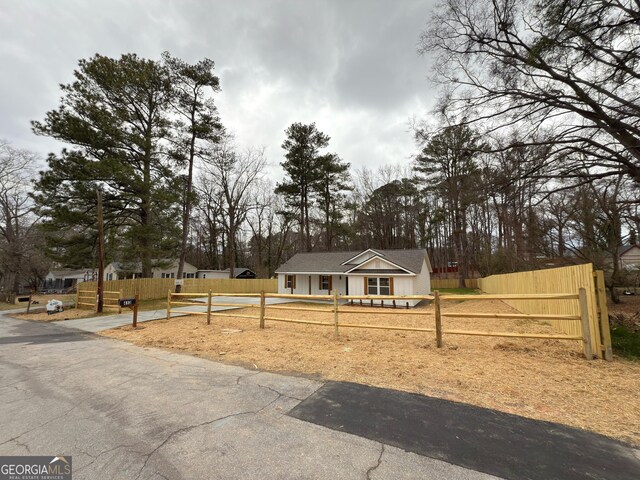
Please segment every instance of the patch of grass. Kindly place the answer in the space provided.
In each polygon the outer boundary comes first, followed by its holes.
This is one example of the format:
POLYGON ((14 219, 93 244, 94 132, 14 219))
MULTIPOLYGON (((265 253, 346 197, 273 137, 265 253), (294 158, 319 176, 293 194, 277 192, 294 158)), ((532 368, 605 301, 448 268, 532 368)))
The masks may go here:
MULTIPOLYGON (((161 299, 145 300, 140 301, 139 308, 140 311, 152 311, 165 309, 166 311, 167 305, 167 301, 166 297, 161 299)), ((130 309, 126 308, 122 311, 128 310, 130 309)))
POLYGON ((626 358, 632 360, 640 361, 640 333, 636 333, 624 326, 618 325, 614 325, 611 329, 612 348, 615 354, 626 358))
POLYGON ((477 295, 481 293, 479 290, 471 288, 435 288, 434 291, 438 290, 437 291, 442 294, 471 295, 477 295))

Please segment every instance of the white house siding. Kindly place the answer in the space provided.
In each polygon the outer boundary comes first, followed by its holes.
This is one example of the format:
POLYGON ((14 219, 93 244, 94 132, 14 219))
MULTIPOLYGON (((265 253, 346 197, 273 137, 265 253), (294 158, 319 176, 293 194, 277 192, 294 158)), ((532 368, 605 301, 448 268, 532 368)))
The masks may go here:
POLYGON ((373 252, 369 251, 365 251, 352 259, 348 264, 351 265, 356 265, 364 263, 367 260, 377 255, 373 252))
MULTIPOLYGON (((296 287, 293 292, 295 294, 328 295, 332 293, 332 292, 325 290, 321 290, 319 280, 320 275, 316 274, 296 274, 296 287), (309 288, 309 277, 311 277, 311 291, 309 288)), ((332 279, 332 288, 338 290, 339 294, 346 294, 346 275, 331 275, 332 279)), ((279 272, 278 277, 278 293, 292 293, 290 288, 285 288, 285 274, 279 272)))
POLYGON ((418 295, 431 293, 430 278, 430 273, 426 261, 423 261, 421 272, 415 277, 415 288, 414 292, 418 295))
MULTIPOLYGON (((152 269, 152 274, 153 278, 162 278, 164 273, 166 278, 171 278, 171 274, 173 274, 173 278, 177 278, 178 263, 177 261, 171 266, 163 269, 157 268, 152 269)), ((196 274, 197 268, 190 264, 185 262, 183 270, 183 273, 186 279, 186 274, 196 274)))
POLYGON ((104 272, 104 276, 105 280, 118 280, 118 273, 112 262, 105 267, 104 272))
POLYGON ((202 270, 197 272, 196 278, 217 279, 229 279, 229 271, 211 270, 202 270))
MULTIPOLYGON (((392 277, 394 286, 394 295, 410 295, 417 294, 414 292, 415 276, 411 275, 401 276, 397 276, 381 274, 372 274, 366 276, 375 277, 392 277)), ((364 281, 365 275, 349 275, 349 295, 367 295, 364 285, 364 281)), ((410 306, 414 306, 419 302, 414 300, 408 300, 410 306)), ((391 304, 391 301, 387 300, 384 304, 391 304)), ((374 304, 380 304, 380 301, 374 301, 374 304)), ((371 302, 368 300, 363 300, 363 302, 371 302)), ((398 304, 398 306, 404 306, 404 303, 402 305, 398 304)), ((358 300, 354 300, 354 302, 358 302, 358 300)), ((408 302, 406 300, 402 302, 408 302)))
POLYGON ((363 264, 358 268, 375 269, 382 269, 397 268, 387 262, 382 260, 378 258, 371 260, 363 262, 363 264))
POLYGON ((621 263, 623 267, 629 268, 640 267, 640 248, 636 247, 629 250, 621 256, 621 263))

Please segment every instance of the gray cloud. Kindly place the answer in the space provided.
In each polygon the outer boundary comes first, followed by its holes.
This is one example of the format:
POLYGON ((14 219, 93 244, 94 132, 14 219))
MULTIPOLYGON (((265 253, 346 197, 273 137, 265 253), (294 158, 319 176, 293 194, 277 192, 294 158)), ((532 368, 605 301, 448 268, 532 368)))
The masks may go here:
POLYGON ((164 49, 188 61, 195 61, 206 56, 215 60, 223 89, 217 100, 223 122, 234 132, 240 145, 265 146, 270 162, 276 166, 282 159, 281 145, 286 127, 295 121, 314 122, 332 138, 330 148, 355 166, 405 163, 415 148, 407 123, 413 115, 423 115, 431 103, 431 93, 426 81, 427 63, 415 53, 417 41, 434 0, 305 2, 297 1, 129 1, 0 1, 0 124, 0 135, 18 146, 46 153, 61 148, 54 140, 33 136, 28 121, 43 118, 45 112, 57 106, 59 95, 58 84, 69 82, 78 60, 98 53, 114 56, 129 52, 156 59, 164 49))

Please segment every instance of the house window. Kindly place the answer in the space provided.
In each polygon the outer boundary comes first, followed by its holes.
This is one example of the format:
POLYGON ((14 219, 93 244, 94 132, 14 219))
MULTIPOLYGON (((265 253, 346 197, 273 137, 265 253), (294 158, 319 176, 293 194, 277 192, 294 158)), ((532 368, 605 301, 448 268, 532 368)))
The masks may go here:
POLYGON ((326 290, 328 291, 332 290, 332 277, 328 275, 320 275, 319 278, 319 289, 322 290, 326 290))
POLYGON ((291 289, 295 289, 296 287, 296 279, 295 275, 285 275, 285 288, 291 289))
POLYGON ((391 279, 388 277, 367 277, 367 295, 391 295, 391 279))
POLYGON ((184 276, 184 278, 195 278, 195 273, 185 273, 184 276))
POLYGON ((113 273, 108 273, 107 276, 107 280, 109 281, 113 280, 113 273))
POLYGON ((175 272, 171 272, 173 273, 163 273, 161 274, 161 278, 175 278, 175 272))

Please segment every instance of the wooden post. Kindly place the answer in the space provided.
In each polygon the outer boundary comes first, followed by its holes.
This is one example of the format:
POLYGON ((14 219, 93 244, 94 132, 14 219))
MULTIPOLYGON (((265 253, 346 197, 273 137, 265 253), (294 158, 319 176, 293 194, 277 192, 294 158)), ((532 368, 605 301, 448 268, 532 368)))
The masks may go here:
POLYGON ((133 307, 133 320, 132 325, 134 329, 137 328, 138 307, 139 301, 139 294, 136 293, 135 298, 135 303, 133 307))
POLYGON ((170 320, 171 316, 171 294, 172 294, 171 290, 168 290, 167 301, 167 320, 170 320))
POLYGON ((122 308, 120 306, 120 301, 123 297, 123 292, 122 288, 119 292, 118 303, 119 307, 118 312, 120 315, 122 312, 122 308))
POLYGON ((604 359, 609 361, 613 359, 611 337, 608 310, 603 271, 599 270, 595 272, 595 277, 596 296, 598 303, 600 312, 599 313, 599 320, 604 351, 604 359))
POLYGON ((31 290, 29 297, 27 309, 27 314, 30 313, 30 304, 31 306, 33 292, 31 290))
POLYGON ((440 299, 439 292, 435 290, 434 294, 435 300, 435 320, 436 336, 436 340, 437 348, 442 348, 443 343, 442 340, 442 331, 441 318, 440 303, 440 299))
POLYGON ((338 329, 338 293, 337 289, 333 291, 333 301, 334 323, 334 333, 337 338, 339 334, 338 329))
POLYGON ((260 293, 260 321, 259 326, 262 330, 263 329, 265 328, 265 293, 263 289, 260 293))
POLYGON ((76 286, 76 295, 75 308, 77 309, 79 308, 78 304, 79 300, 79 289, 77 283, 76 286))
POLYGON ((583 342, 583 351, 587 360, 593 360, 593 355, 591 341, 591 336, 589 316, 588 308, 587 293, 585 288, 579 288, 579 304, 581 320, 581 326, 583 342))
POLYGON ((209 290, 208 294, 207 313, 207 325, 210 325, 211 323, 211 318, 212 298, 212 290, 209 290))
POLYGON ((102 198, 102 194, 100 190, 97 190, 97 208, 98 244, 98 267, 97 290, 97 302, 96 309, 97 313, 103 313, 104 295, 104 246, 103 219, 102 198))

